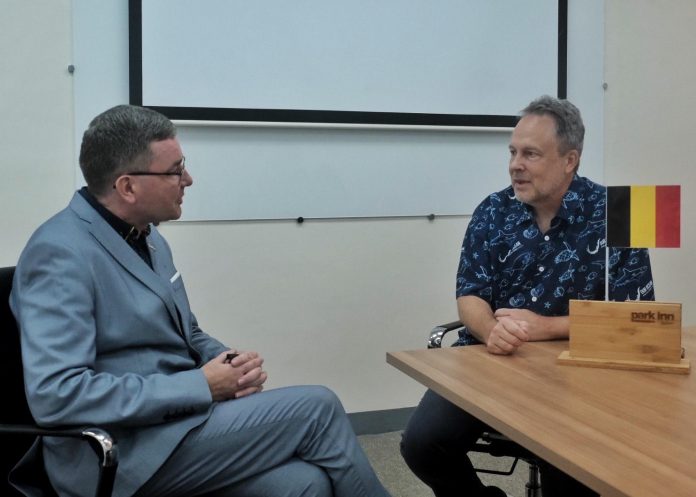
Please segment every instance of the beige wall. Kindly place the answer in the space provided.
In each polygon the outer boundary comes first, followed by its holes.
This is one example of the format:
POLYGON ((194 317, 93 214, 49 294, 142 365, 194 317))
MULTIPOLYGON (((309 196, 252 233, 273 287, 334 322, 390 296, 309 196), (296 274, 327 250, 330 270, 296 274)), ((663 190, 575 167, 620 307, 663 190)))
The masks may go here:
POLYGON ((32 0, 2 0, 0 20, 0 60, 3 66, 0 76, 0 231, 2 238, 0 245, 0 265, 13 265, 22 247, 39 222, 55 212, 66 203, 66 195, 74 183, 74 174, 70 166, 73 162, 73 114, 72 81, 67 69, 72 54, 71 31, 71 1, 57 0, 51 3, 32 0))
MULTIPOLYGON (((324 383, 335 389, 351 412, 414 405, 423 389, 384 363, 385 350, 423 347, 423 337, 432 324, 454 318, 453 285, 459 245, 467 218, 446 218, 430 222, 420 219, 313 221, 300 226, 290 223, 178 223, 161 227, 170 241, 201 324, 233 345, 260 350, 267 360, 270 387, 298 383, 324 383)), ((72 56, 70 0, 5 0, 0 18, 0 55, 4 65, 0 81, 0 210, 0 265, 14 264, 26 239, 39 223, 66 204, 74 185, 73 82, 66 69, 72 56)), ((693 210, 694 174, 689 171, 696 147, 689 120, 696 109, 692 88, 696 69, 690 57, 696 41, 691 25, 696 17, 696 4, 689 1, 609 0, 606 4, 606 66, 605 165, 608 184, 648 183, 682 183, 685 213, 693 210)), ((658 297, 685 302, 686 323, 695 324, 693 266, 688 262, 695 235, 687 221, 683 223, 683 249, 653 251, 658 297)))
POLYGON ((696 3, 691 0, 607 0, 606 5, 605 57, 607 90, 605 97, 605 175, 607 184, 682 184, 682 245, 680 249, 655 249, 651 251, 657 296, 659 300, 682 302, 684 322, 693 325, 696 321, 696 272, 692 253, 696 246, 696 233, 688 213, 696 210, 696 146, 694 117, 696 113, 696 58, 693 53, 696 49, 696 3))

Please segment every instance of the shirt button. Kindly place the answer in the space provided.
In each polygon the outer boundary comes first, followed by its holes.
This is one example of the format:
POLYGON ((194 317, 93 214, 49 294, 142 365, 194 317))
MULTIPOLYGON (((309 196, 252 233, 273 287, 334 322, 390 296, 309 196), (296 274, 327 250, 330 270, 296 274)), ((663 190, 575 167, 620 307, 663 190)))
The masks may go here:
POLYGON ((547 235, 545 235, 544 238, 545 241, 549 241, 550 239, 551 238, 547 235))
POLYGON ((543 272, 545 271, 545 267, 543 266, 539 266, 539 269, 538 267, 539 272, 543 272))
POLYGON ((533 296, 531 300, 534 302, 535 302, 539 299, 535 296, 533 296))

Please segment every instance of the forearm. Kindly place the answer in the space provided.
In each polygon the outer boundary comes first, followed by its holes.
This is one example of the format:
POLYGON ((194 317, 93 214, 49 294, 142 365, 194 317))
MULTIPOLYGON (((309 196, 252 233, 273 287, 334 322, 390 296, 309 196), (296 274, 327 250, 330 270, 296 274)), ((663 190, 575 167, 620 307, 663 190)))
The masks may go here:
POLYGON ((539 322, 539 326, 533 326, 529 328, 530 341, 541 341, 563 339, 567 339, 569 335, 569 316, 556 316, 552 317, 542 316, 538 316, 539 322))
POLYGON ((501 317, 508 317, 516 321, 525 322, 530 341, 540 341, 562 339, 567 339, 569 335, 569 316, 542 316, 526 309, 499 309, 494 313, 487 302, 477 296, 465 296, 457 299, 458 309, 460 320, 467 328, 471 334, 483 343, 487 343, 491 332, 501 317))
POLYGON ((475 296, 464 296, 457 299, 458 312, 460 320, 463 324, 473 336, 483 343, 487 342, 490 332, 496 326, 497 321, 489 304, 484 300, 475 296))

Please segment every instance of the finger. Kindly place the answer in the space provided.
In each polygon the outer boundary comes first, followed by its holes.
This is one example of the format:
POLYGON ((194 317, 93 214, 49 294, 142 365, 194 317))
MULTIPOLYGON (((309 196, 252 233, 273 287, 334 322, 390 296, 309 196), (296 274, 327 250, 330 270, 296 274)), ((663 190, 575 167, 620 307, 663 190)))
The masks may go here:
POLYGON ((263 372, 260 367, 251 370, 244 374, 238 379, 237 384, 239 386, 251 386, 255 384, 264 373, 263 372))
POLYGON ((259 357, 258 353, 254 352, 242 352, 231 362, 232 366, 242 368, 243 372, 245 372, 258 366, 263 363, 263 359, 259 357))
POLYGON ((497 354, 508 354, 510 350, 510 344, 501 336, 507 333, 500 323, 494 327, 489 336, 487 342, 487 348, 490 353, 497 354))
POLYGON ((519 310, 518 309, 506 308, 498 308, 494 313, 494 317, 498 318, 505 317, 513 317, 519 314, 519 310))
POLYGON ((517 344, 504 339, 502 336, 499 336, 493 344, 494 348, 497 349, 498 353, 505 354, 510 354, 514 352, 517 348, 517 344))
POLYGON ((224 357, 223 362, 231 364, 236 357, 239 356, 240 352, 235 349, 231 349, 223 353, 224 357))
POLYGON ((504 337, 505 340, 515 345, 519 345, 523 342, 527 341, 529 337, 527 331, 528 325, 525 321, 521 321, 509 318, 504 318, 499 321, 499 326, 505 331, 501 331, 500 335, 504 337))
POLYGON ((263 389, 263 384, 267 381, 268 377, 267 373, 264 370, 259 378, 259 379, 255 384, 255 386, 260 387, 258 388, 263 389))
POLYGON ((242 376, 246 375, 253 370, 260 369, 263 364, 263 360, 261 358, 257 358, 250 361, 246 362, 242 364, 238 367, 240 371, 242 376))
POLYGON ((250 351, 246 351, 239 354, 239 355, 232 364, 238 367, 249 362, 254 361, 261 358, 257 352, 250 351))
POLYGON ((500 343, 492 342, 487 345, 487 349, 489 353, 496 355, 508 355, 514 352, 514 348, 511 350, 509 349, 510 345, 505 342, 500 343))
POLYGON ((491 337, 490 343, 493 353, 506 354, 513 354, 524 342, 515 333, 511 333, 501 326, 491 337))

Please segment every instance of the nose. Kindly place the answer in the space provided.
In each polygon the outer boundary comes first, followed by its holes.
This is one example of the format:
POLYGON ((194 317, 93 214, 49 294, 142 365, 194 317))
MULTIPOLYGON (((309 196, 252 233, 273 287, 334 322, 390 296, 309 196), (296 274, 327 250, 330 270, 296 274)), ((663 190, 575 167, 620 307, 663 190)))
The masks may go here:
POLYGON ((181 184, 185 187, 191 186, 193 184, 193 180, 192 176, 189 172, 188 169, 184 169, 183 173, 181 177, 181 184))
POLYGON ((509 170, 512 171, 519 170, 523 169, 523 162, 521 158, 520 154, 511 153, 510 157, 509 166, 509 170))

